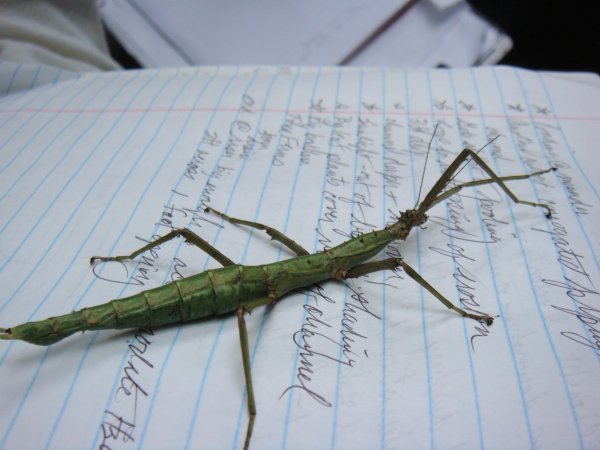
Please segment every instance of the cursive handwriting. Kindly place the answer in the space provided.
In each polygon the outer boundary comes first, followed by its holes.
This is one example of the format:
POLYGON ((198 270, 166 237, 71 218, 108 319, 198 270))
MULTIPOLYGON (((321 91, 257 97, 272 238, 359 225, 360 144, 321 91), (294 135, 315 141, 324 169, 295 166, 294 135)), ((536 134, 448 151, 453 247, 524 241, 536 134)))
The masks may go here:
POLYGON ((578 332, 570 331, 562 331, 561 335, 577 343, 591 348, 600 353, 600 309, 585 303, 582 299, 591 294, 598 295, 598 292, 593 290, 588 287, 582 286, 565 276, 563 281, 543 279, 542 281, 549 285, 564 289, 567 294, 574 302, 576 308, 566 308, 561 306, 553 305, 551 306, 560 311, 573 316, 584 326, 589 336, 584 336, 578 332))
POLYGON ((137 411, 140 394, 145 397, 149 395, 140 378, 143 370, 153 369, 154 365, 150 360, 147 353, 152 343, 150 337, 154 335, 153 331, 149 328, 142 328, 135 333, 133 342, 128 345, 129 353, 126 364, 122 369, 118 387, 114 396, 118 403, 119 412, 112 410, 106 410, 104 419, 100 426, 102 437, 98 450, 109 450, 118 442, 128 443, 134 441, 133 433, 136 427, 137 411))
POLYGON ((584 265, 584 258, 582 254, 571 247, 568 237, 568 231, 555 207, 555 202, 549 199, 542 199, 550 208, 553 217, 549 220, 550 230, 546 230, 535 227, 531 230, 551 236, 550 237, 557 253, 557 260, 563 269, 563 280, 558 280, 545 278, 541 279, 545 284, 562 290, 571 301, 574 306, 573 308, 560 305, 551 305, 556 309, 576 318, 585 329, 587 336, 574 331, 562 331, 561 335, 575 342, 600 351, 600 310, 583 301, 586 297, 600 295, 595 289, 590 275, 584 265))

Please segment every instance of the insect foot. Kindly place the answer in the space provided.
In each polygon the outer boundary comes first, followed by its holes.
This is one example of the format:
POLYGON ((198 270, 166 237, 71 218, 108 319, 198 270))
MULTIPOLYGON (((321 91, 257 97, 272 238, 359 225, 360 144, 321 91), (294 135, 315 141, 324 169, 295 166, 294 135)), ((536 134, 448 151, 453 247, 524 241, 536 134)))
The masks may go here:
MULTIPOLYGON (((550 207, 546 205, 542 205, 546 210, 545 218, 550 219, 552 218, 552 213, 550 207)), ((548 170, 551 171, 557 171, 558 169, 558 167, 552 167, 548 170)))
POLYGON ((483 315, 479 315, 467 313, 461 314, 463 316, 477 321, 485 323, 488 327, 492 325, 494 321, 494 317, 487 315, 488 314, 483 315))
POLYGON ((90 265, 93 266, 98 262, 119 261, 123 260, 124 259, 129 259, 126 257, 122 257, 118 256, 114 257, 93 256, 90 259, 90 265))

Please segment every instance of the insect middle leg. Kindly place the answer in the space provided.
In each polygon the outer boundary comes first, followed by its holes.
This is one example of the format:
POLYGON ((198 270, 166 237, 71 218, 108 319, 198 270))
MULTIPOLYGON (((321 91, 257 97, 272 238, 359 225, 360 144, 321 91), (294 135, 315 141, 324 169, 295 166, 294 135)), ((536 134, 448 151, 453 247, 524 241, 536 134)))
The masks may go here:
POLYGON ((96 261, 100 261, 104 262, 109 261, 121 261, 133 259, 144 252, 175 238, 181 236, 188 242, 196 246, 218 261, 221 265, 226 266, 234 265, 235 263, 206 241, 185 227, 180 229, 176 229, 148 244, 128 255, 116 256, 93 256, 90 260, 90 264, 94 264, 96 261))
POLYGON ((358 265, 339 275, 338 279, 356 278, 367 274, 382 270, 393 270, 402 267, 407 275, 413 279, 423 287, 447 307, 464 317, 470 318, 479 321, 484 321, 489 327, 493 322, 494 318, 486 314, 472 314, 460 308, 455 305, 432 286, 417 272, 401 258, 388 258, 383 260, 358 265))
POLYGON ((208 206, 205 211, 213 213, 233 224, 239 224, 265 231, 272 239, 281 243, 299 256, 308 255, 309 252, 293 240, 277 230, 269 226, 259 223, 231 217, 208 206))
POLYGON ((251 311, 256 307, 270 304, 277 300, 276 298, 264 297, 249 301, 238 307, 237 312, 238 324, 240 341, 244 373, 246 383, 248 412, 249 414, 247 429, 244 445, 244 450, 248 449, 254 426, 255 419, 257 414, 253 386, 251 371, 251 361, 248 340, 248 336, 244 314, 251 311))
POLYGON ((251 363, 248 339, 248 335, 244 315, 244 311, 243 307, 239 307, 237 311, 238 323, 241 349, 244 372, 246 382, 248 410, 249 416, 246 435, 244 443, 244 449, 248 449, 253 429, 256 416, 256 407, 252 380, 251 371, 251 363))

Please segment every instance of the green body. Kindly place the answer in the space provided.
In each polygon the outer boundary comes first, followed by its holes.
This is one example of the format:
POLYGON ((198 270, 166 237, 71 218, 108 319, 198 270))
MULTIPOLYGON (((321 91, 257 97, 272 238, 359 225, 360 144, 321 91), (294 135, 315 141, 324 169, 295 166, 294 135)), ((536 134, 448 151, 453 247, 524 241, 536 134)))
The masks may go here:
POLYGON ((155 327, 232 313, 241 306, 248 311, 257 306, 274 302, 289 291, 332 278, 339 278, 338 274, 351 268, 373 257, 398 236, 392 227, 362 235, 326 251, 304 256, 300 256, 275 263, 255 266, 233 265, 218 269, 211 270, 124 298, 41 321, 25 323, 11 328, 2 338, 17 339, 40 345, 49 345, 77 332, 91 330, 136 328, 147 326, 155 327))
POLYGON ((405 240, 413 227, 423 225, 427 219, 426 211, 466 187, 495 183, 515 202, 545 209, 547 218, 552 217, 549 205, 518 199, 505 185, 504 181, 521 180, 557 170, 553 168, 528 174, 500 177, 472 150, 464 149, 449 166, 422 201, 415 208, 404 211, 395 223, 381 230, 358 236, 326 251, 312 254, 276 230, 258 223, 232 218, 211 208, 207 208, 228 221, 264 230, 274 239, 282 243, 300 256, 272 264, 253 266, 237 265, 205 241, 186 229, 175 230, 132 254, 124 257, 99 257, 100 260, 128 260, 157 245, 177 236, 182 236, 218 260, 225 268, 212 270, 125 298, 111 301, 105 304, 36 322, 30 322, 7 329, 0 328, 0 339, 16 339, 39 345, 49 345, 79 331, 157 326, 184 322, 236 312, 241 323, 244 313, 258 306, 276 302, 282 296, 292 290, 330 279, 342 280, 380 270, 393 269, 400 267, 446 306, 465 317, 491 324, 494 318, 485 314, 474 314, 457 307, 437 291, 400 258, 392 258, 372 263, 364 263, 395 240, 405 240), (460 171, 460 165, 469 158, 476 162, 491 178, 471 181, 445 189, 460 171))

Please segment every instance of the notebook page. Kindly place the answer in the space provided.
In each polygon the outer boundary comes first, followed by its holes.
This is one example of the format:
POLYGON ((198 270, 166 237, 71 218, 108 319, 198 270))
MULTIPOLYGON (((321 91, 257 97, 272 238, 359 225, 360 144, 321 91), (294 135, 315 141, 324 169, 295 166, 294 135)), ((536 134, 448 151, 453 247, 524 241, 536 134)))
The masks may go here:
MULTIPOLYGON (((329 282, 287 295, 273 307, 261 307, 246 316, 258 413, 250 448, 594 448, 600 441, 600 390, 598 189, 595 168, 600 92, 597 76, 538 73, 505 67, 418 71, 322 68, 199 67, 195 68, 91 74, 12 94, 9 89, 0 101, 0 286, 0 326, 7 327, 102 303, 220 266, 213 258, 176 238, 130 262, 89 265, 90 256, 127 254, 177 227, 188 227, 238 264, 257 265, 293 257, 292 253, 259 231, 228 224, 203 209, 208 205, 236 217, 269 224, 311 252, 329 248, 356 235, 381 228, 417 202, 421 176, 425 172, 421 199, 463 147, 478 149, 495 138, 479 155, 499 177, 558 167, 558 171, 508 185, 520 199, 548 204, 554 216, 547 221, 543 209, 514 203, 495 185, 468 187, 430 210, 428 223, 377 257, 400 256, 439 291, 461 307, 497 316, 492 327, 457 316, 403 272, 380 271, 345 283, 329 282), (429 141, 432 149, 424 172, 429 141)), ((0 341, 0 448, 94 449, 241 448, 248 416, 236 316, 225 316, 179 326, 79 333, 47 348, 14 341, 0 341)), ((472 162, 456 178, 457 183, 488 176, 472 162)))

